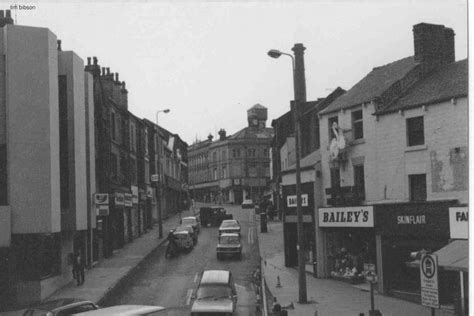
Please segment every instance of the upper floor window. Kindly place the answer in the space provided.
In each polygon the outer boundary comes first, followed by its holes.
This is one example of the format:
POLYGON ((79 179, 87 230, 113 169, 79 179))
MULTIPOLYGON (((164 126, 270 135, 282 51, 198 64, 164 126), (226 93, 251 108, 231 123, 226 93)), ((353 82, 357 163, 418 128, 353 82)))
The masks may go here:
POLYGON ((214 152, 213 155, 213 161, 217 161, 217 152, 214 152))
POLYGON ((365 200, 365 189, 364 170, 364 166, 362 165, 355 165, 354 167, 353 165, 354 175, 354 186, 355 192, 357 196, 360 200, 365 200))
POLYGON ((339 117, 336 116, 328 118, 328 131, 329 141, 330 143, 332 139, 336 137, 336 136, 333 129, 333 125, 334 123, 338 124, 338 118, 339 117))
POLYGON ((222 178, 227 178, 227 168, 224 166, 222 170, 222 178))
POLYGON ((331 188, 339 188, 340 186, 340 170, 337 168, 332 168, 331 167, 330 172, 331 188))
POLYGON ((427 197, 426 176, 426 174, 417 174, 413 175, 409 175, 409 188, 410 190, 409 195, 410 201, 426 201, 427 197))
POLYGON ((363 132, 363 119, 362 110, 357 110, 352 112, 352 126, 354 139, 361 139, 364 137, 363 132))
POLYGON ((222 159, 225 160, 226 158, 226 152, 224 149, 222 152, 222 159))
POLYGON ((253 148, 249 148, 247 151, 248 158, 249 157, 255 157, 256 155, 256 150, 253 148))
POLYGON ((214 168, 214 180, 217 180, 218 179, 217 174, 217 168, 214 168))
POLYGON ((263 149, 263 155, 264 157, 268 157, 268 149, 263 149))
POLYGON ((424 138, 424 123, 423 116, 419 116, 419 117, 408 118, 406 121, 407 135, 407 145, 410 146, 422 145, 425 143, 424 138))

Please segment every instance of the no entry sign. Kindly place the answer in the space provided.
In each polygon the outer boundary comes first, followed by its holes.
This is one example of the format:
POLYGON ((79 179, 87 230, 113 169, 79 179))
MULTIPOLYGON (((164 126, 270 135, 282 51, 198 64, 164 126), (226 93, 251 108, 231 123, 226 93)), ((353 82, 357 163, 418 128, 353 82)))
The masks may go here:
POLYGON ((421 301, 422 305, 429 307, 435 308, 439 308, 439 302, 438 279, 438 263, 436 255, 429 254, 425 254, 421 256, 420 267, 421 293, 421 301))

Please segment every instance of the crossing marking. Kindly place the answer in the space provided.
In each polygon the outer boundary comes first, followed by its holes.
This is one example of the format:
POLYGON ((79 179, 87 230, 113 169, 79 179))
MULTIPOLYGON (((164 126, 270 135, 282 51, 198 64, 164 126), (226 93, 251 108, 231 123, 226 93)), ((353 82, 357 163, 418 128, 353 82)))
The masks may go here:
POLYGON ((193 290, 194 289, 188 289, 187 293, 186 304, 186 305, 190 305, 191 298, 193 290))

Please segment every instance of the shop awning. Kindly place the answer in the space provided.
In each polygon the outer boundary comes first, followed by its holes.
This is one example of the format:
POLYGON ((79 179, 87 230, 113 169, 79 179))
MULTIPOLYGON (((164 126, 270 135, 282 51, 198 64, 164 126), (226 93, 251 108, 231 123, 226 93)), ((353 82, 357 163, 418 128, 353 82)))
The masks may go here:
MULTIPOLYGON (((469 260, 469 249, 468 240, 454 240, 444 247, 440 249, 433 253, 437 255, 438 259, 438 266, 446 270, 457 271, 461 271, 468 272, 469 260)), ((413 267, 419 267, 420 263, 420 259, 407 263, 408 266, 413 267)))

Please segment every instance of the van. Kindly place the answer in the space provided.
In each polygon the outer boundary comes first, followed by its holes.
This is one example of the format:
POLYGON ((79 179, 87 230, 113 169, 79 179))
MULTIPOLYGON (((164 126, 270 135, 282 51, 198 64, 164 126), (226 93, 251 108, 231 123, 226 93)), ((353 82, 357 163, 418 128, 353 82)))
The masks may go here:
POLYGON ((208 270, 203 272, 203 273, 196 291, 192 297, 194 301, 191 310, 191 316, 210 315, 223 315, 228 316, 235 315, 237 302, 237 295, 233 278, 231 272, 226 270, 208 270))

